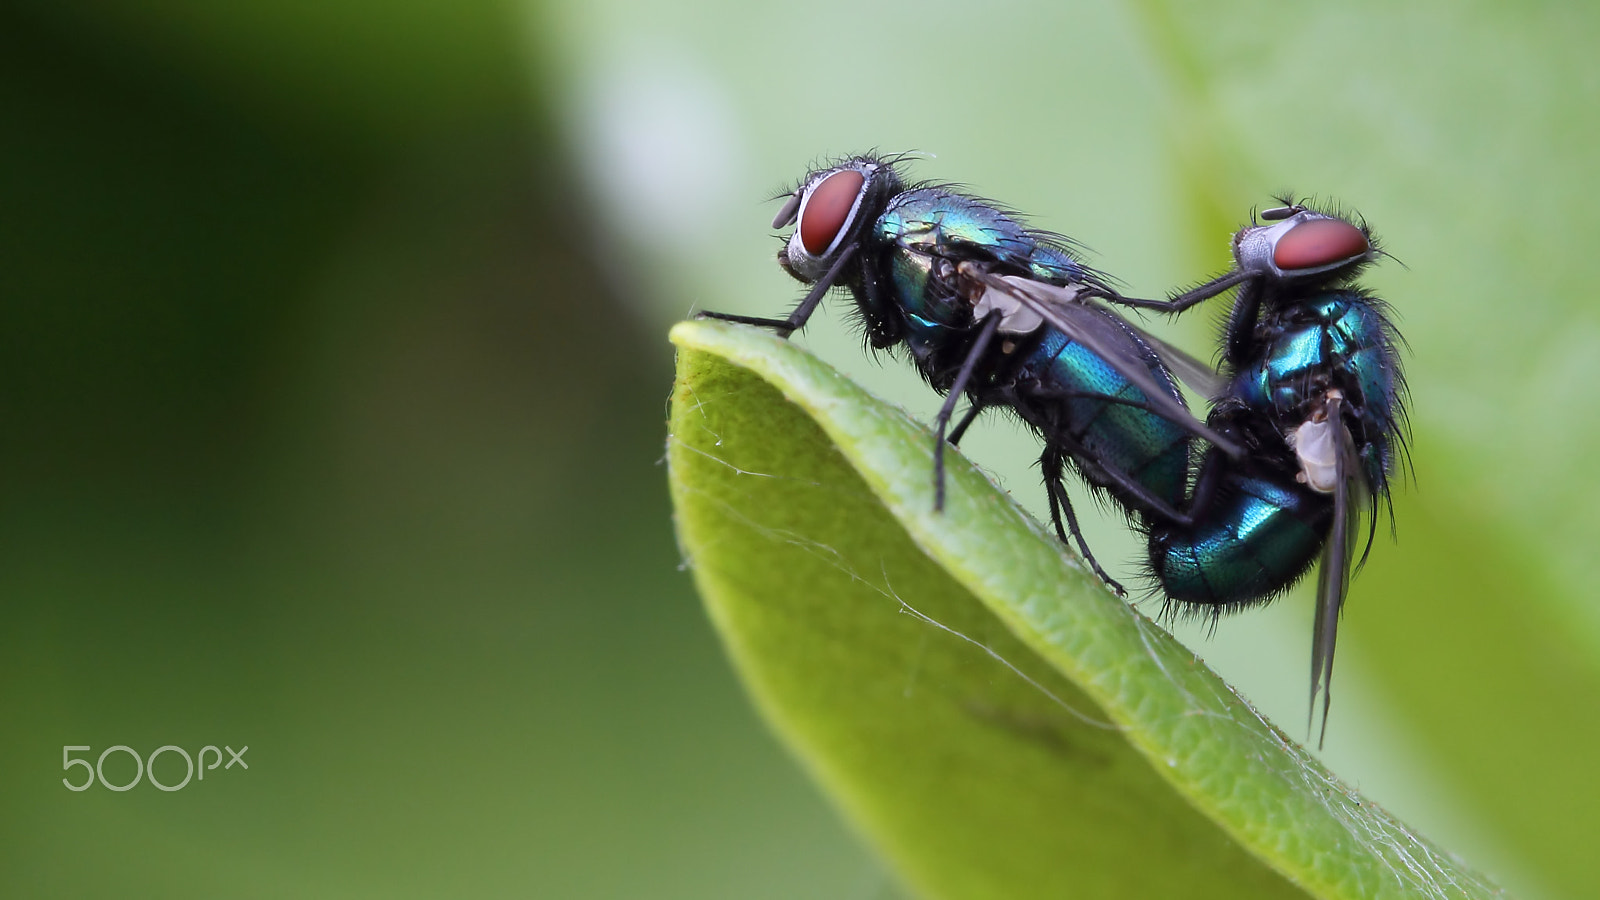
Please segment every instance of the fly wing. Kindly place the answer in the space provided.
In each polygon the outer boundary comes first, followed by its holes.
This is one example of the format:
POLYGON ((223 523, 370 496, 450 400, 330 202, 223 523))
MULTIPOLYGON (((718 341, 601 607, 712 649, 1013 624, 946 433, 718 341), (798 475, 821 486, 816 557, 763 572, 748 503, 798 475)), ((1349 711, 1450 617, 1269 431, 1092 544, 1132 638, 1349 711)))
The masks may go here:
POLYGON ((1125 324, 1151 345, 1176 376, 1195 391, 1210 400, 1215 400, 1226 392, 1226 382, 1215 367, 1158 338, 1124 319, 1125 324))
POLYGON ((1359 525, 1362 517, 1374 513, 1366 506, 1371 495, 1352 436, 1342 417, 1343 400, 1333 396, 1327 402, 1327 415, 1336 425, 1335 481, 1333 518, 1320 562, 1312 648, 1310 706, 1308 713, 1308 729, 1316 713, 1316 701, 1320 690, 1322 698, 1321 727, 1318 733, 1319 749, 1325 736, 1330 699, 1330 691, 1338 624, 1351 577, 1354 551, 1359 542, 1359 525))
MULTIPOLYGON (((1237 459, 1244 454, 1241 447, 1197 419, 1176 395, 1175 388, 1160 381, 1130 344, 1127 329, 1142 338, 1147 337, 1109 309, 1080 300, 1081 288, 1057 286, 1018 276, 1001 276, 986 272, 971 264, 963 264, 961 273, 983 285, 987 296, 979 305, 999 309, 1021 305, 1033 316, 1019 316, 1017 312, 1008 312, 1006 317, 1027 320, 1035 316, 1066 334, 1069 338, 1104 360, 1143 394, 1150 410, 1237 459), (994 293, 1001 294, 1012 303, 987 299, 994 293)), ((1186 364, 1198 369, 1206 369, 1203 363, 1183 355, 1186 364)), ((1152 349, 1165 359, 1160 349, 1166 345, 1152 341, 1152 349)))

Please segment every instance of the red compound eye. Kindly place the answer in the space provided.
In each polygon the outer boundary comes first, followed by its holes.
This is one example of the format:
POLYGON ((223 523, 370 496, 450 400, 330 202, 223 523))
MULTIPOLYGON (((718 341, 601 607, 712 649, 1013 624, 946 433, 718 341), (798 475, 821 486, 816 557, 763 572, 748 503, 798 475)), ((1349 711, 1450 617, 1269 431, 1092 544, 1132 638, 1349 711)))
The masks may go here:
POLYGON ((829 175, 811 191, 802 214, 799 229, 802 243, 807 252, 814 256, 822 254, 833 242, 845 224, 866 180, 861 172, 851 169, 844 169, 829 175))
POLYGON ((1320 268, 1362 256, 1369 251, 1370 245, 1366 236, 1358 227, 1339 219, 1313 219, 1293 227, 1277 242, 1273 255, 1273 261, 1280 270, 1291 271, 1320 268))

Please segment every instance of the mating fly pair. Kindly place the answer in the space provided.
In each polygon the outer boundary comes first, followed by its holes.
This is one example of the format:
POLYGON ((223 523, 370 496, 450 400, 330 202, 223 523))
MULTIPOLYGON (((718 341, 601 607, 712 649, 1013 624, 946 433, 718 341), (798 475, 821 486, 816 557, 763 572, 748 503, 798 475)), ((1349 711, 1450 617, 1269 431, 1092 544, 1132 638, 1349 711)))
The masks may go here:
POLYGON ((895 168, 902 160, 859 155, 810 174, 790 196, 773 227, 796 226, 777 259, 790 274, 813 287, 788 318, 706 315, 773 328, 785 336, 804 325, 831 287, 848 288, 873 348, 905 347, 923 378, 947 398, 935 420, 935 506, 943 507, 943 453, 985 408, 1006 408, 1032 427, 1044 441, 1041 462, 1053 524, 1062 542, 1072 539, 1101 579, 1125 593, 1101 568, 1081 536, 1065 487, 1065 471, 1074 469, 1093 490, 1115 500, 1149 541, 1150 574, 1170 600, 1219 613, 1267 601, 1296 581, 1325 545, 1313 666, 1315 694, 1331 669, 1333 634, 1348 578, 1351 528, 1364 501, 1385 496, 1401 415, 1393 333, 1378 302, 1346 284, 1375 252, 1365 231, 1342 219, 1293 206, 1265 214, 1281 222, 1242 229, 1235 241, 1236 271, 1166 301, 1125 299, 1070 254, 1067 240, 1028 229, 997 206, 941 185, 906 183, 895 168), (1223 374, 1144 333, 1106 306, 1111 303, 1179 311, 1236 287, 1239 293, 1226 331, 1223 374), (1173 373, 1214 401, 1205 423, 1189 413, 1173 373), (953 429, 949 428, 959 397, 972 405, 953 429))

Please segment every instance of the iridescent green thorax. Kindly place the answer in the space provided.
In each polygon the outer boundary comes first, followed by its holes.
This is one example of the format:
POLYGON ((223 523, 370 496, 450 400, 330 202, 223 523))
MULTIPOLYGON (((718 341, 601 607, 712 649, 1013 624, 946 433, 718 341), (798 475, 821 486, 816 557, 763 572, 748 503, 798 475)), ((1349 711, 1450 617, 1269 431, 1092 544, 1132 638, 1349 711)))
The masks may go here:
POLYGON ((1254 406, 1271 411, 1285 433, 1307 417, 1309 411, 1331 387, 1339 389, 1355 412, 1359 427, 1356 439, 1367 450, 1368 481, 1382 491, 1394 452, 1393 443, 1398 435, 1399 371, 1393 330, 1376 301, 1354 290, 1338 290, 1317 294, 1294 305, 1289 313, 1277 311, 1262 318, 1258 359, 1236 376, 1236 394, 1254 406))
POLYGON ((1086 270, 1059 247, 1044 241, 1001 210, 968 197, 939 188, 918 188, 897 195, 873 227, 874 244, 888 249, 894 290, 905 311, 935 324, 962 327, 971 323, 970 308, 941 293, 941 285, 930 284, 930 268, 935 260, 988 260, 997 263, 1003 270, 1059 285, 1085 280, 1086 270))

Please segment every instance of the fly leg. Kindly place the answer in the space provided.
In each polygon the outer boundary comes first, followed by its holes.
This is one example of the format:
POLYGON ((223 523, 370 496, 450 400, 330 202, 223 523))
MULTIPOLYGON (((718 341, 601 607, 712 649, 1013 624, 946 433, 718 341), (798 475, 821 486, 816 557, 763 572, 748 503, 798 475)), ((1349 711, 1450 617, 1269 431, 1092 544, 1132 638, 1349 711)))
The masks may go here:
POLYGON ((958 446, 967 429, 971 426, 983 409, 981 405, 975 403, 964 415, 960 422, 952 429, 948 438, 948 443, 953 446, 958 446))
POLYGON ((1096 560, 1083 538, 1066 490, 1063 477, 1065 460, 1057 449, 1047 446, 1041 459, 1052 522, 1060 540, 1064 543, 1075 542, 1083 557, 1098 577, 1121 596, 1127 596, 1126 589, 1106 573, 1096 560), (1068 537, 1068 528, 1071 534, 1071 542, 1068 537), (1063 516, 1067 526, 1063 528, 1063 516))
POLYGON ((1174 314, 1185 310, 1205 300, 1216 296, 1254 277, 1252 273, 1236 269, 1210 281, 1163 300, 1146 299, 1129 297, 1118 294, 1102 294, 1104 299, 1117 304, 1137 308, 1150 309, 1174 314))
MULTIPOLYGON (((934 478, 935 484, 935 511, 942 511, 944 506, 945 486, 944 453, 947 441, 946 433, 956 405, 970 380, 978 361, 982 358, 999 326, 1001 317, 996 314, 986 318, 935 420, 934 478)), ((970 415, 961 425, 962 432, 970 421, 970 415)))
POLYGON ((840 276, 848 262, 853 258, 857 249, 855 245, 848 245, 841 250, 838 258, 823 277, 819 279, 794 311, 786 318, 765 318, 713 312, 701 312, 698 317, 715 319, 775 329, 780 336, 786 338, 805 325, 823 298, 840 276))

